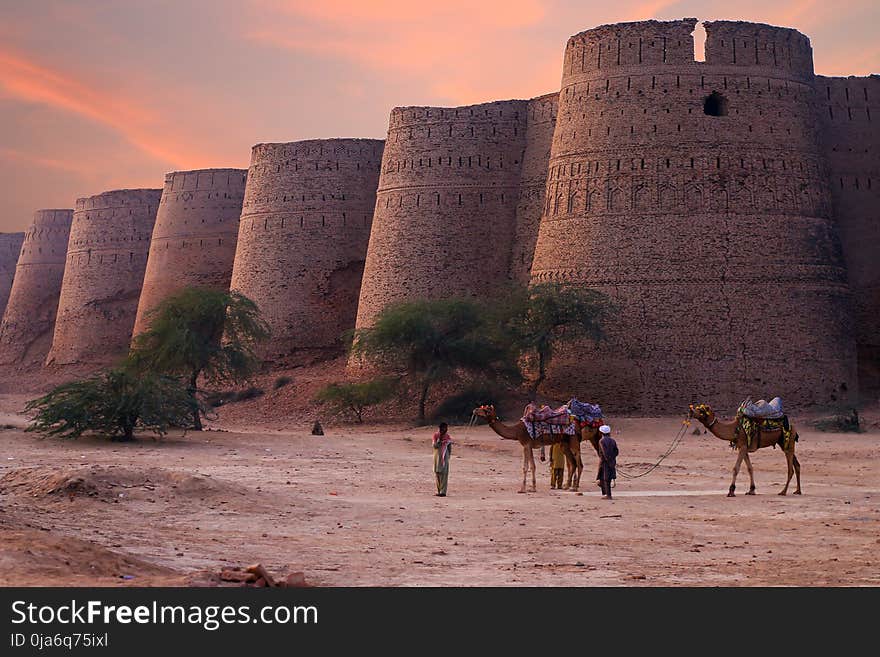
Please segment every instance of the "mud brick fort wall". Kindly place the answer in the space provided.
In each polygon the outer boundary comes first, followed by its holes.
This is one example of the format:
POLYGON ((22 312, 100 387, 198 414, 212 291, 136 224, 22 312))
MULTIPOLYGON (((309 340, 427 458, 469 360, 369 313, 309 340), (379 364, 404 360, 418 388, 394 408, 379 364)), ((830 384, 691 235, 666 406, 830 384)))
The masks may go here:
POLYGON ((7 304, 0 326, 0 364, 30 365, 43 362, 50 347, 64 270, 73 209, 47 209, 35 211, 33 222, 24 235, 7 304))
POLYGON ((134 336, 149 327, 148 313, 166 297, 187 286, 201 287, 228 290, 231 278, 247 171, 239 169, 207 169, 167 173, 151 239, 148 259, 134 327, 134 336))
POLYGON ((112 191, 77 200, 74 213, 53 341, 46 363, 61 365, 77 363, 109 363, 126 354, 129 345, 145 271, 151 236, 162 191, 158 189, 133 189, 112 191))
POLYGON ((231 287, 255 301, 273 333, 262 353, 267 360, 286 363, 340 351, 340 334, 353 328, 374 208, 384 141, 365 139, 328 139, 257 145, 253 148, 240 222, 231 287))
POLYGON ((513 246, 529 113, 529 101, 513 100, 454 108, 420 107, 396 107, 391 114, 376 199, 376 206, 358 309, 357 326, 369 326, 378 312, 390 304, 418 299, 457 296, 484 297, 507 280, 513 246))
POLYGON ((656 411, 678 407, 682 394, 730 407, 746 396, 780 395, 793 405, 850 400, 857 388, 852 301, 835 221, 818 116, 809 39, 793 30, 740 22, 707 22, 706 62, 693 61, 694 18, 671 22, 645 22, 605 26, 576 35, 568 41, 543 215, 532 270, 532 280, 580 284, 606 292, 619 308, 609 327, 609 339, 597 349, 587 345, 555 361, 551 377, 558 395, 575 391, 617 410, 656 411))
POLYGON ((824 153, 829 169, 831 196, 843 246, 850 284, 853 292, 857 334, 860 385, 864 394, 875 398, 880 391, 880 76, 837 78, 817 76, 815 85, 823 127, 824 153))
POLYGON ((544 205, 548 168, 553 135, 556 123, 558 104, 558 93, 552 93, 528 101, 525 145, 523 154, 516 212, 515 233, 508 277, 518 283, 525 284, 529 282, 531 266, 538 233, 538 229, 544 205))
POLYGON ((16 267, 25 233, 0 233, 0 319, 1 321, 9 297, 14 277, 16 267))
MULTIPOLYGON (((880 76, 837 78, 814 76, 811 41, 795 30, 748 22, 706 21, 705 62, 694 59, 694 18, 604 25, 570 37, 564 52, 561 91, 531 99, 496 101, 461 107, 399 107, 392 110, 386 140, 332 139, 256 145, 248 171, 222 169, 169 173, 160 205, 158 190, 124 190, 77 201, 50 362, 100 362, 125 352, 140 298, 139 331, 147 310, 179 285, 230 286, 255 300, 274 333, 262 353, 270 364, 295 364, 339 353, 341 332, 370 325, 382 309, 399 301, 456 296, 488 298, 506 284, 550 281, 603 290, 618 307, 603 342, 558 351, 544 391, 550 397, 578 396, 603 403, 610 412, 654 413, 702 398, 727 409, 747 396, 782 395, 790 405, 850 404, 862 390, 868 401, 880 393, 880 207, 878 131, 880 76)), ((0 334, 0 361, 42 358, 39 337, 51 332, 58 284, 70 221, 69 210, 39 215, 24 240, 0 334)))

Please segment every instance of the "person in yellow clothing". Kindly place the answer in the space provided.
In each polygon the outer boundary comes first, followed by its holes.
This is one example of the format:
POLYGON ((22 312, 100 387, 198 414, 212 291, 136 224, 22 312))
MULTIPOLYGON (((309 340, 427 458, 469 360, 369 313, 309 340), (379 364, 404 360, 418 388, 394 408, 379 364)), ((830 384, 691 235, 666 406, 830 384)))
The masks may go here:
POLYGON ((551 479, 551 489, 557 489, 561 490, 563 487, 563 482, 566 459, 563 446, 561 442, 551 444, 550 457, 551 479))

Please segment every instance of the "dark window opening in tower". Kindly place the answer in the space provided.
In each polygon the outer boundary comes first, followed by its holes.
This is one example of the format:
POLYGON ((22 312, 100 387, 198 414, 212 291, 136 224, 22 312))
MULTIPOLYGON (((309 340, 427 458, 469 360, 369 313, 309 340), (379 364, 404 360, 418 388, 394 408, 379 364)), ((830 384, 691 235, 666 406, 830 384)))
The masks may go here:
POLYGON ((714 116, 726 116, 728 113, 728 100, 722 95, 715 91, 714 91, 704 99, 703 110, 705 115, 714 116))

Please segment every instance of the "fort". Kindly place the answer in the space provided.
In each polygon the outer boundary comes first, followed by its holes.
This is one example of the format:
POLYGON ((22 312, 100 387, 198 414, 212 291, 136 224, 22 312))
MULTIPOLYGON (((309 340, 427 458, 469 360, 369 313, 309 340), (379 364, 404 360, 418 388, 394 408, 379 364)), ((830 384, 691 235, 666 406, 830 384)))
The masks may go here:
POLYGON ((64 270, 73 209, 45 209, 35 211, 33 221, 25 233, 5 311, 0 326, 0 364, 27 367, 42 364, 50 347, 64 270))
POLYGON ((0 233, 0 320, 2 320, 3 313, 7 304, 13 281, 16 267, 24 238, 24 233, 0 233))
POLYGON ((134 336, 148 328, 150 311, 167 296, 184 287, 190 286, 229 290, 238 233, 238 223, 242 207, 247 171, 239 169, 207 169, 192 171, 174 172, 167 174, 151 238, 147 263, 134 326, 134 336))
POLYGON ((330 139, 257 145, 253 148, 242 210, 231 287, 256 302, 273 334, 262 354, 266 360, 278 363, 293 363, 340 353, 340 334, 354 327, 356 307, 371 228, 384 141, 365 139, 330 139))
MULTIPOLYGON (((737 21, 705 21, 705 61, 695 59, 695 18, 604 25, 573 35, 564 49, 560 90, 530 99, 493 101, 460 107, 399 106, 391 111, 386 139, 324 139, 255 145, 248 170, 216 169, 170 173, 160 190, 124 190, 77 201, 49 363, 102 362, 125 351, 133 329, 144 330, 148 310, 181 285, 229 286, 255 300, 273 333, 262 353, 270 368, 314 361, 341 353, 340 333, 369 326, 393 302, 458 296, 488 300, 506 285, 550 282, 601 290, 615 303, 604 341, 561 348, 553 361, 543 393, 561 400, 571 395, 601 402, 610 412, 655 413, 701 398, 729 408, 747 396, 781 395, 791 405, 846 405, 880 395, 880 262, 875 253, 880 227, 879 76, 837 78, 814 75, 811 40, 794 29, 737 21)), ((67 247, 61 222, 48 231, 41 213, 24 240, 0 336, 0 360, 41 353, 34 341, 52 327, 54 305, 37 300, 49 297, 49 254, 56 273, 67 247)))
POLYGON ((158 189, 129 189, 112 191, 77 200, 74 211, 53 339, 46 363, 55 365, 86 364, 107 364, 124 355, 129 347, 146 266, 151 236, 162 191, 158 189))
POLYGON ((793 404, 845 404, 857 399, 859 372, 866 387, 878 373, 879 265, 869 245, 878 235, 877 133, 870 115, 879 92, 878 77, 831 79, 814 76, 810 40, 795 30, 745 22, 706 21, 705 61, 695 61, 693 34, 697 19, 608 24, 573 36, 565 48, 561 91, 528 101, 504 101, 458 108, 405 107, 392 110, 358 312, 357 326, 368 326, 382 308, 402 300, 458 295, 486 298, 509 280, 585 286, 605 292, 618 308, 603 343, 564 349, 554 361, 544 393, 561 399, 572 394, 599 400, 615 412, 660 412, 684 395, 730 406, 746 396, 782 395, 793 404))

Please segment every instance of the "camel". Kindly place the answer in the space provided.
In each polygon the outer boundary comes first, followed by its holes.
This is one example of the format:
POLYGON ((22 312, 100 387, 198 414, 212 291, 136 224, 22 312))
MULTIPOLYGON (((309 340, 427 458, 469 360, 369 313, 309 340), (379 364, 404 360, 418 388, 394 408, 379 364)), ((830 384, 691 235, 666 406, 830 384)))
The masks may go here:
POLYGON ((768 431, 759 431, 750 446, 744 431, 738 429, 740 422, 739 416, 730 422, 720 421, 708 404, 689 405, 689 417, 695 418, 707 428, 716 437, 729 442, 739 452, 733 471, 733 478, 729 488, 728 497, 735 497, 735 483, 741 464, 744 460, 750 477, 750 488, 747 495, 754 495, 756 490, 749 452, 754 452, 761 448, 779 445, 786 457, 788 469, 787 480, 779 495, 786 496, 793 472, 796 476, 797 488, 794 495, 802 495, 800 477, 800 465, 795 453, 795 447, 798 437, 795 427, 791 426, 791 438, 785 443, 782 430, 768 431))
POLYGON ((494 406, 489 405, 476 408, 472 413, 486 419, 491 429, 503 439, 515 440, 523 446, 523 482, 519 493, 526 493, 527 474, 531 471, 531 487, 530 492, 536 492, 536 466, 532 450, 539 448, 543 445, 549 445, 562 442, 568 466, 568 480, 564 488, 577 492, 583 467, 580 452, 580 441, 584 438, 576 434, 570 435, 561 433, 555 434, 542 434, 534 438, 530 436, 524 423, 520 420, 517 424, 512 426, 501 423, 498 419, 494 406))

